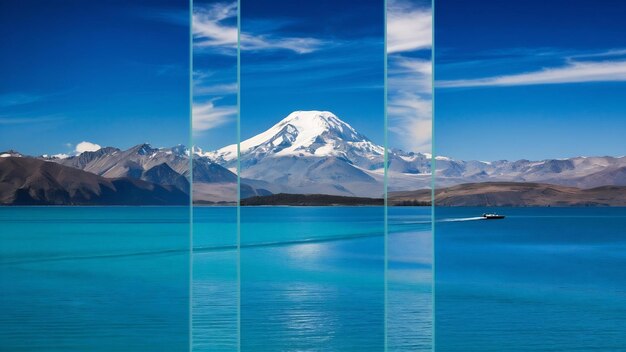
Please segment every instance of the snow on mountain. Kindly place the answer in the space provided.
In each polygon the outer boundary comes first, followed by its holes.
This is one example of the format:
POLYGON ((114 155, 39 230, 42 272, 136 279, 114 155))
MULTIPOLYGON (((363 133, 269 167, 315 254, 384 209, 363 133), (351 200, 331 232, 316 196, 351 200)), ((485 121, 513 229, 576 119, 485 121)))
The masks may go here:
MULTIPOLYGON (((288 157, 292 156, 337 157, 344 158, 355 164, 366 168, 376 160, 382 158, 384 153, 384 148, 375 144, 359 133, 351 126, 341 120, 331 112, 323 111, 295 111, 267 130, 255 136, 241 142, 240 147, 242 159, 261 159, 267 157, 288 157)), ((228 164, 236 161, 237 155, 237 145, 234 144, 205 155, 218 162, 228 164)))
MULTIPOLYGON (((353 127, 341 120, 331 112, 323 111, 295 111, 264 132, 241 142, 240 147, 241 181, 254 187, 262 187, 274 193, 282 192, 293 193, 324 193, 328 194, 381 196, 383 192, 381 185, 381 174, 373 171, 384 167, 384 149, 356 131, 353 127)), ((237 165, 237 145, 235 144, 204 155, 229 169, 237 165)))
MULTIPOLYGON (((331 112, 323 111, 295 111, 264 132, 241 142, 240 146, 241 186, 242 197, 275 193, 309 193, 377 197, 383 196, 385 176, 384 148, 374 143, 331 112)), ((237 144, 230 145, 215 151, 206 152, 196 147, 192 151, 181 145, 168 148, 155 148, 146 143, 125 150, 107 147, 70 156, 60 155, 40 157, 45 160, 76 168, 109 178, 130 177, 164 185, 173 185, 181 189, 188 187, 190 153, 193 157, 194 199, 200 202, 235 202, 237 198, 237 144)), ((437 188, 465 183, 496 181, 519 182, 538 182, 586 188, 608 185, 626 185, 626 157, 580 157, 534 161, 529 160, 465 161, 437 155, 435 178, 437 188)), ((400 191, 430 188, 432 181, 432 158, 430 154, 390 149, 387 154, 388 191, 400 191)), ((0 157, 22 156, 14 151, 0 152, 0 157)))
MULTIPOLYGON (((381 196, 384 179, 384 148, 374 143, 329 111, 295 111, 266 131, 242 142, 240 150, 241 176, 245 183, 261 186, 273 192, 304 193, 322 193, 346 195, 381 196)), ((600 157, 581 157, 535 161, 526 160, 470 161, 457 160, 443 156, 436 156, 436 186, 441 187, 471 182, 503 181, 524 182, 543 182, 587 188, 603 185, 617 185, 626 184, 626 158, 600 157)), ((393 149, 388 151, 388 191, 412 190, 431 187, 432 155, 393 149)), ((237 145, 231 145, 213 152, 204 152, 206 158, 233 170, 237 161, 237 145)))

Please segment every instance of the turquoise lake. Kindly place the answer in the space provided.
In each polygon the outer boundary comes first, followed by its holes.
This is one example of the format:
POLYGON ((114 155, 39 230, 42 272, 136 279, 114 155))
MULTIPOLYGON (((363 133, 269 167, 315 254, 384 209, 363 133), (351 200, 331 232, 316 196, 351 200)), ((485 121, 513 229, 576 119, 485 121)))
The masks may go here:
POLYGON ((186 351, 189 344, 189 259, 189 209, 185 207, 2 207, 0 211, 0 326, 1 351, 186 351))
MULTIPOLYGON (((331 351, 381 351, 385 340, 384 213, 381 207, 241 208, 241 251, 237 251, 237 208, 201 207, 194 209, 193 266, 190 265, 189 209, 182 207, 12 207, 0 209, 0 297, 0 332, 1 350, 14 351, 188 351, 191 339, 194 351, 236 351, 238 342, 245 351, 317 351, 321 348, 331 351), (193 271, 193 286, 190 291, 190 267, 193 271), (189 316, 192 301, 193 317, 189 316)), ((430 210, 426 208, 404 208, 389 211, 387 318, 389 347, 399 351, 429 350, 431 334, 431 261, 430 210)))
POLYGON ((626 208, 437 208, 435 230, 435 339, 436 351, 626 351, 626 208), (469 219, 491 211, 507 215, 505 220, 476 221, 469 219))
MULTIPOLYGON (((196 208, 194 214, 194 306, 193 343, 195 351, 236 351, 239 342, 243 351, 382 351, 385 343, 385 304, 384 208, 380 207, 245 207, 241 209, 241 251, 237 252, 237 220, 236 208, 196 208), (216 222, 223 231, 213 232, 216 222), (236 322, 240 316, 240 329, 236 322), (238 283, 237 269, 241 279, 238 283)), ((389 349, 397 351, 430 351, 432 333, 431 284, 432 243, 430 232, 430 208, 390 208, 388 245, 387 336, 389 349)))
MULTIPOLYGON (((191 342, 195 351, 235 351, 239 342, 244 351, 318 351, 380 351, 384 346, 386 324, 389 351, 430 351, 432 342, 432 237, 430 231, 430 209, 406 207, 388 208, 387 288, 385 292, 384 213, 379 207, 266 207, 241 209, 241 250, 237 252, 237 208, 194 208, 194 256, 190 258, 189 209, 182 207, 131 208, 0 207, 0 340, 5 351, 187 351, 191 342), (193 286, 190 291, 189 259, 193 259, 193 286)), ((626 344, 626 209, 620 208, 521 208, 487 209, 508 215, 503 221, 471 220, 487 210, 479 208, 437 208, 435 235, 435 344, 438 351, 620 351, 626 344)))

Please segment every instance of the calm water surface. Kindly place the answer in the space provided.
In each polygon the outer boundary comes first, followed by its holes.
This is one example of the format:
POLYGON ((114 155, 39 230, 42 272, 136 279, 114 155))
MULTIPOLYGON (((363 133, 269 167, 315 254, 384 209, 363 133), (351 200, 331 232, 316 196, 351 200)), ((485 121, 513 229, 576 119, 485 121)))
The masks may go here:
MULTIPOLYGON (((189 212, 188 208, 78 207, 0 208, 0 296, 0 331, 1 351, 186 351, 189 343, 189 212)), ((383 209, 378 207, 276 207, 241 209, 241 283, 237 281, 238 261, 236 207, 199 207, 194 210, 193 300, 193 351, 236 351, 239 336, 244 351, 382 351, 384 341, 384 248, 383 209), (238 337, 237 314, 241 314, 241 333, 238 337)), ((387 321, 389 349, 396 351, 425 351, 430 349, 431 329, 431 261, 430 210, 426 208, 390 208, 387 321)))
POLYGON ((626 351, 626 220, 626 208, 524 208, 492 209, 470 208, 438 208, 435 213, 436 261, 435 265, 436 351, 626 351), (507 215, 507 219, 490 221, 468 219, 488 211, 494 211, 507 215))
POLYGON ((186 351, 189 343, 189 211, 187 207, 102 207, 0 207, 0 332, 0 351, 186 351))

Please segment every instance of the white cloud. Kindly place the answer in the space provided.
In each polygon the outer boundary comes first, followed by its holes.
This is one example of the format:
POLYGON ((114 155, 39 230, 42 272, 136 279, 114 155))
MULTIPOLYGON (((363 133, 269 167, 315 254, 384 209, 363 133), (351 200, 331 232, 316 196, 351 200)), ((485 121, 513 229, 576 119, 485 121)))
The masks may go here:
POLYGON ((219 95, 232 94, 237 93, 238 86, 236 82, 231 83, 210 85, 206 85, 202 82, 194 82, 194 86, 193 91, 194 96, 215 95, 219 95))
POLYGON ((75 152, 79 154, 85 152, 92 151, 96 151, 102 148, 101 147, 101 146, 97 144, 85 141, 82 141, 76 145, 75 152))
POLYGON ((215 106, 214 100, 203 103, 197 103, 193 105, 192 112, 192 125, 194 133, 200 132, 212 129, 233 120, 236 116, 237 112, 236 106, 215 106))
POLYGON ((389 57, 388 82, 388 86, 391 93, 399 91, 404 91, 415 92, 425 94, 431 94, 432 88, 432 61, 426 59, 410 58, 399 56, 389 57))
POLYGON ((293 37, 279 38, 261 35, 253 35, 245 33, 242 33, 240 40, 241 40, 241 49, 246 50, 253 51, 279 49, 287 50, 295 52, 299 54, 305 54, 313 52, 319 49, 323 43, 322 41, 314 38, 301 38, 293 37))
POLYGON ((237 44, 237 27, 232 25, 225 24, 224 22, 237 16, 237 2, 229 3, 217 3, 208 7, 195 7, 193 14, 193 34, 196 41, 195 45, 201 47, 215 47, 232 51, 236 50, 237 44))
POLYGON ((580 62, 570 61, 565 65, 561 67, 551 68, 545 68, 539 71, 474 79, 441 81, 436 83, 437 87, 445 88, 464 87, 510 86, 553 84, 595 82, 626 81, 626 60, 620 60, 618 61, 580 62))
POLYGON ((418 50, 423 49, 428 49, 432 47, 432 11, 428 8, 423 8, 415 6, 407 1, 396 0, 390 2, 388 6, 387 17, 387 53, 394 53, 418 50))
POLYGON ((604 51, 597 52, 591 53, 581 53, 568 56, 568 58, 584 58, 605 57, 617 57, 626 55, 626 49, 620 49, 612 49, 604 51))
POLYGON ((400 145, 403 149, 422 152, 431 152, 432 138, 432 61, 428 59, 403 56, 403 52, 413 52, 432 48, 432 12, 430 8, 418 6, 406 0, 390 0, 388 4, 387 19, 387 51, 389 55, 388 60, 388 107, 389 129, 392 134, 390 143, 400 145))
POLYGON ((397 144, 410 151, 431 152, 432 132, 432 64, 429 59, 409 58, 395 55, 389 58, 389 71, 388 88, 389 92, 388 105, 389 129, 392 134, 391 139, 391 144, 397 144))
MULTIPOLYGON (((238 42, 237 36, 238 32, 237 26, 232 23, 237 15, 237 2, 231 2, 229 3, 219 3, 206 7, 195 7, 193 15, 193 33, 195 41, 195 46, 201 48, 208 47, 218 49, 224 54, 235 55, 238 42)), ((314 38, 284 37, 279 37, 268 35, 245 33, 241 33, 239 40, 241 50, 248 50, 252 51, 263 50, 288 50, 300 54, 305 54, 318 50, 324 42, 314 38)))
POLYGON ((389 130, 399 138, 399 142, 406 150, 430 153, 432 140, 432 100, 429 98, 425 98, 417 94, 407 93, 401 93, 390 99, 388 103, 389 130))

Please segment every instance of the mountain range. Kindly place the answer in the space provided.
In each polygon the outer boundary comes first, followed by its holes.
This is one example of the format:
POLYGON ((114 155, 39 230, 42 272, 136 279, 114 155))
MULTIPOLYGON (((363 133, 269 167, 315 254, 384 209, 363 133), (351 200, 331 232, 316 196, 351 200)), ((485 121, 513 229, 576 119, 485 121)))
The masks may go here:
MULTIPOLYGON (((265 188, 273 193, 327 194, 349 196, 381 197, 383 193, 384 175, 384 147, 373 142, 333 114, 325 111, 296 111, 265 131, 240 143, 240 158, 242 182, 265 188)), ((512 161, 502 160, 492 162, 456 160, 438 155, 435 159, 436 171, 436 187, 447 187, 467 183, 500 181, 505 182, 537 182, 582 188, 590 188, 608 185, 626 185, 626 157, 578 157, 537 161, 523 160, 512 161)), ((392 192, 430 188, 432 183, 432 157, 429 153, 409 152, 391 148, 388 152, 388 190, 392 192)), ((201 153, 208 160, 235 171, 237 160, 237 145, 231 145, 212 152, 201 153)))
POLYGON ((55 163, 28 157, 9 156, 0 158, 0 204, 23 205, 184 205, 189 203, 188 194, 172 186, 163 186, 133 178, 125 177, 107 178, 88 172, 55 163))
MULTIPOLYGON (((239 161, 241 176, 241 199, 282 193, 291 194, 323 194, 341 196, 380 198, 384 195, 385 148, 375 143, 329 111, 295 111, 265 131, 241 142, 239 146, 239 161)), ((198 203, 234 203, 238 200, 237 185, 238 152, 236 143, 207 153, 199 149, 190 150, 182 145, 169 148, 155 148, 146 143, 123 150, 112 146, 67 157, 50 156, 28 157, 12 150, 0 153, 0 159, 34 159, 43 162, 56 164, 98 176, 105 180, 139 180, 144 185, 151 185, 188 194, 190 176, 194 183, 194 201, 198 203), (189 176, 190 155, 193 161, 193 174, 189 176)), ((575 187, 584 189, 605 186, 626 186, 626 157, 576 157, 564 159, 501 161, 465 161, 439 156, 435 158, 436 172, 436 186, 440 188, 469 183, 494 182, 533 182, 575 187)), ((432 157, 429 153, 410 152, 390 148, 387 156, 388 191, 393 192, 409 191, 430 188, 432 157)), ((2 170, 19 164, 3 162, 2 170)))
MULTIPOLYGON (((482 183, 469 183, 443 188, 436 189, 434 199, 437 206, 503 207, 512 206, 619 206, 626 206, 626 186, 604 186, 587 189, 550 184, 526 182, 484 182, 482 183)), ((392 205, 404 205, 423 204, 431 201, 432 197, 431 190, 390 192, 388 203, 392 205)))

